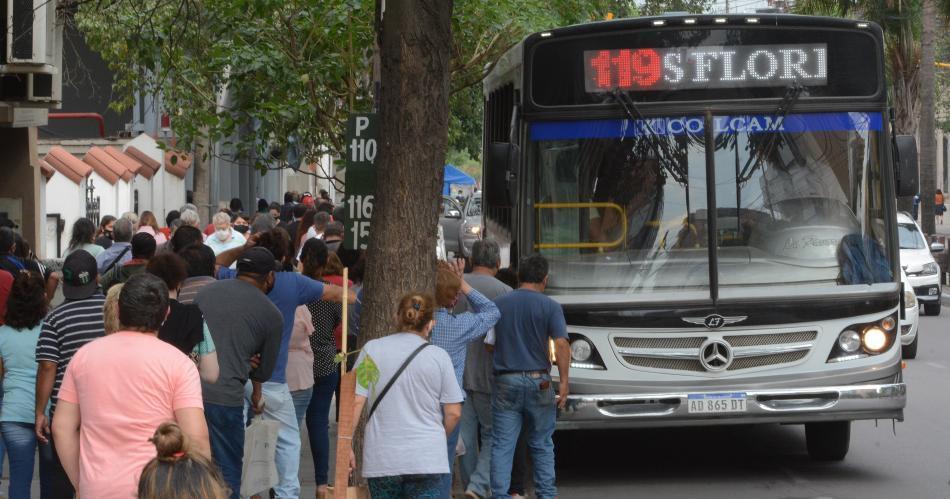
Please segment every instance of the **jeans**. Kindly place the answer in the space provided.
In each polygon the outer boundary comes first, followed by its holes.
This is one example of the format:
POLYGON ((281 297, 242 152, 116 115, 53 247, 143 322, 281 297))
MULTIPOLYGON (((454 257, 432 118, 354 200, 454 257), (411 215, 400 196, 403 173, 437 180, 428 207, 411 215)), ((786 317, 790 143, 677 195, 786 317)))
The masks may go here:
POLYGON ((550 376, 546 374, 536 378, 521 373, 499 375, 494 378, 492 406, 493 414, 493 430, 491 466, 492 497, 498 499, 506 498, 510 483, 513 457, 517 441, 523 422, 527 424, 527 444, 534 463, 534 477, 537 498, 548 499, 556 497, 553 434, 555 428, 556 414, 555 396, 550 376))
POLYGON ((315 483, 318 487, 329 483, 329 414, 331 402, 340 376, 338 370, 326 376, 315 378, 312 395, 306 413, 306 420, 313 461, 315 483))
POLYGON ((453 471, 456 458, 457 448, 461 430, 461 425, 457 424, 451 434, 447 435, 447 453, 449 472, 442 475, 441 492, 441 497, 448 499, 452 498, 453 471))
POLYGON ((528 425, 524 424, 518 438, 513 459, 509 489, 509 493, 526 496, 527 487, 526 483, 530 478, 527 471, 529 460, 527 448, 526 436, 528 432, 528 425))
POLYGON ((230 499, 239 499, 242 474, 245 437, 245 420, 243 407, 228 407, 205 402, 204 407, 205 415, 208 427, 213 460, 218 464, 225 482, 230 489, 230 499))
POLYGON ((298 427, 303 423, 312 395, 312 388, 302 389, 304 390, 291 391, 291 395, 294 405, 295 413, 298 423, 298 427))
MULTIPOLYGON (((40 466, 42 483, 44 474, 43 470, 46 469, 46 481, 48 485, 48 497, 56 499, 66 499, 74 497, 75 491, 70 480, 64 469, 57 453, 54 440, 51 434, 47 436, 49 443, 39 445, 40 466)), ((41 494, 43 494, 41 485, 41 494)))
MULTIPOLYGON (((10 461, 10 476, 9 495, 10 499, 30 499, 35 459, 38 447, 33 424, 14 422, 1 422, 0 428, 10 461)), ((48 466, 40 466, 40 491, 43 498, 48 496, 48 466)), ((49 452, 50 446, 46 445, 40 449, 40 453, 49 452)))
POLYGON ((442 475, 436 474, 422 474, 420 475, 402 475, 372 478, 368 478, 368 485, 372 499, 403 499, 407 498, 418 499, 435 499, 439 497, 442 475))
POLYGON ((461 422, 461 437, 467 451, 459 460, 460 470, 462 481, 468 491, 472 491, 483 497, 488 497, 490 490, 490 465, 492 429, 491 393, 468 391, 463 408, 461 422), (479 446, 479 433, 481 437, 479 446))
MULTIPOLYGON (((297 499, 300 493, 299 468, 301 445, 299 427, 290 390, 286 383, 265 382, 262 386, 262 391, 264 403, 263 419, 280 422, 280 426, 276 448, 276 466, 279 479, 278 484, 274 489, 277 499, 292 498, 297 499)), ((252 385, 250 381, 245 386, 246 399, 244 404, 249 408, 252 391, 252 385)))

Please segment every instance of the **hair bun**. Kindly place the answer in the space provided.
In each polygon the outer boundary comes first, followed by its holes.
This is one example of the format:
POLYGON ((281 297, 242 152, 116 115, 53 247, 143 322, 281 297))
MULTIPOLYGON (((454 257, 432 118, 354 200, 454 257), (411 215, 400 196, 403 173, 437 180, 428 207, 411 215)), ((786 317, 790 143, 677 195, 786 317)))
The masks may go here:
POLYGON ((165 422, 160 425, 153 436, 150 440, 156 447, 158 460, 174 460, 181 456, 186 450, 186 438, 178 424, 173 422, 165 422))

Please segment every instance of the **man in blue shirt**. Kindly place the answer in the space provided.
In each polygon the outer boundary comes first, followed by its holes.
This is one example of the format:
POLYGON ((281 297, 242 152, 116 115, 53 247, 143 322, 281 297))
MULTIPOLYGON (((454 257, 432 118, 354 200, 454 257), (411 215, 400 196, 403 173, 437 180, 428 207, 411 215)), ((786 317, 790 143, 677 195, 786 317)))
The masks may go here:
POLYGON ((549 499, 557 496, 555 483, 553 434, 556 420, 555 398, 550 375, 549 340, 554 340, 559 377, 559 389, 557 406, 563 408, 567 401, 570 358, 570 349, 563 310, 558 303, 543 294, 548 278, 548 263, 541 255, 530 255, 522 260, 518 270, 520 288, 495 300, 502 317, 495 326, 495 347, 493 359, 495 374, 493 389, 493 430, 491 462, 492 493, 494 498, 507 498, 510 483, 513 455, 523 421, 528 420, 527 442, 534 463, 536 494, 540 499, 549 499))
MULTIPOLYGON (((431 343, 446 350, 450 356, 459 386, 462 386, 468 344, 483 338, 491 327, 498 321, 500 315, 498 309, 493 302, 474 289, 462 278, 465 261, 459 260, 452 264, 442 263, 437 273, 436 286, 436 300, 438 307, 434 315, 435 325, 430 336, 431 343), (456 314, 452 312, 459 298, 460 293, 464 295, 473 311, 456 314)), ((452 473, 457 445, 461 427, 457 425, 447 438, 449 469, 449 473, 443 476, 442 487, 443 496, 451 497, 452 473)))
MULTIPOLYGON (((295 498, 299 496, 300 488, 298 473, 301 449, 299 427, 290 391, 286 381, 286 370, 296 307, 318 300, 340 302, 343 298, 342 288, 317 281, 291 271, 275 272, 273 288, 266 295, 282 314, 283 326, 278 357, 271 378, 262 385, 264 419, 275 420, 281 424, 276 448, 276 462, 279 479, 278 485, 274 490, 278 498, 295 498)), ((245 246, 225 251, 217 256, 218 279, 230 279, 235 277, 236 271, 228 267, 236 260, 240 266, 240 259, 246 248, 257 246, 266 247, 273 255, 277 262, 283 261, 288 255, 288 241, 284 229, 274 229, 268 232, 251 236, 245 246)), ((249 402, 252 398, 253 385, 249 382, 246 386, 246 397, 249 402)), ((347 298, 352 303, 356 298, 351 292, 347 298)))
POLYGON ((109 248, 102 252, 96 257, 98 272, 100 276, 104 275, 114 267, 120 266, 132 259, 131 248, 131 240, 133 236, 133 225, 128 219, 122 218, 114 222, 113 229, 113 237, 115 242, 109 248))

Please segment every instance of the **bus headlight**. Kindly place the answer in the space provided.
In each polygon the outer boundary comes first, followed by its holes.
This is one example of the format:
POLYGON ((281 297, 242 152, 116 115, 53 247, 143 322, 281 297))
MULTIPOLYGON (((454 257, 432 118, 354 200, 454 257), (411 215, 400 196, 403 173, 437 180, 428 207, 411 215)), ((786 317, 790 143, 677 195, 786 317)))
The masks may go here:
POLYGON ((864 358, 881 354, 889 350, 895 341, 898 321, 896 314, 892 314, 876 321, 852 325, 844 329, 839 335, 828 358, 827 363, 836 363, 864 358))
POLYGON ((602 370, 606 369, 604 362, 591 340, 583 335, 575 333, 569 333, 570 350, 571 358, 571 369, 579 369, 602 370))
POLYGON ((593 348, 589 341, 582 339, 577 339, 571 343, 571 357, 573 361, 582 362, 588 361, 592 355, 593 348))
POLYGON ((862 337, 862 342, 866 350, 875 353, 882 351, 889 344, 887 335, 881 328, 873 327, 865 331, 864 335, 862 337))
POLYGON ((843 331, 839 336, 837 346, 844 352, 850 354, 856 352, 861 346, 861 335, 857 332, 851 329, 843 331))

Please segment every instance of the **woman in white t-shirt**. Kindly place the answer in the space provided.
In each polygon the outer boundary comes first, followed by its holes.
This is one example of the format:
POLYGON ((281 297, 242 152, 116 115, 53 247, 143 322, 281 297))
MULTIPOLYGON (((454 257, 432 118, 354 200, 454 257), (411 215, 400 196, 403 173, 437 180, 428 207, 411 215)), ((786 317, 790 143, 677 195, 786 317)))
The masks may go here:
MULTIPOLYGON (((463 393, 457 382, 449 355, 442 349, 429 344, 427 339, 435 323, 433 318, 435 303, 431 295, 411 294, 401 298, 397 315, 402 332, 367 342, 360 354, 356 366, 358 376, 354 414, 361 414, 365 403, 370 402, 370 413, 365 429, 363 456, 363 476, 367 477, 372 498, 439 497, 442 474, 450 473, 446 451, 446 435, 452 432, 460 419, 463 393), (405 362, 406 367, 390 385, 391 381, 405 362)), ((351 457, 351 464, 355 464, 355 457, 351 457)))

